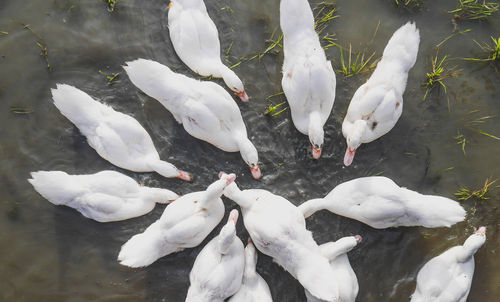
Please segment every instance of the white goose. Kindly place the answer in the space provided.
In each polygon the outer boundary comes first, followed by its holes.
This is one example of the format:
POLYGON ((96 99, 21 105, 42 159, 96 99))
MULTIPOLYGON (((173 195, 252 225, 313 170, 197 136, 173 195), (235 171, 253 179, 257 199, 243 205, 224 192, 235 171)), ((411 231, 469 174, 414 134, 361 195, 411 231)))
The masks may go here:
POLYGON ((165 210, 160 218, 146 229, 143 233, 135 235, 123 245, 118 256, 118 261, 123 265, 131 267, 142 267, 150 265, 158 259, 169 254, 199 245, 221 220, 224 214, 224 205, 220 197, 223 193, 224 188, 229 184, 233 182, 236 177, 233 173, 229 175, 225 175, 219 180, 213 183, 204 191, 190 193, 185 195, 171 203, 165 210))
POLYGON ((154 207, 156 203, 169 203, 180 197, 175 193, 166 189, 145 187, 140 185, 133 179, 123 174, 113 171, 102 171, 98 173, 89 175, 71 175, 61 171, 40 171, 31 173, 32 178, 28 180, 38 193, 55 205, 65 205, 75 209, 88 218, 101 222, 119 221, 140 216, 150 212, 154 207))
POLYGON ((272 302, 272 296, 269 287, 266 282, 256 271, 257 257, 257 253, 251 240, 249 237, 248 243, 245 249, 245 267, 241 286, 237 293, 230 298, 227 302, 272 302))
POLYGON ((234 183, 225 188, 224 195, 237 203, 241 208, 245 226, 257 249, 263 253, 271 257, 294 277, 315 297, 330 302, 338 302, 338 289, 335 283, 335 275, 329 264, 328 260, 322 255, 319 247, 308 230, 306 230, 304 217, 297 207, 284 198, 271 193, 265 190, 254 189, 241 191, 234 183))
POLYGON ((57 88, 51 90, 54 103, 63 115, 76 125, 82 134, 85 135, 90 146, 95 149, 100 156, 118 167, 137 172, 150 172, 154 171, 166 177, 177 177, 188 181, 192 179, 192 174, 179 170, 170 163, 161 160, 150 136, 137 120, 132 117, 116 111, 109 106, 99 103, 84 92, 72 86, 63 84, 57 84, 57 88))
POLYGON ((362 143, 368 143, 379 138, 391 130, 395 125, 402 113, 403 103, 403 94, 405 90, 409 71, 415 63, 417 56, 420 38, 419 32, 414 23, 408 22, 393 34, 384 51, 383 56, 369 80, 358 88, 351 101, 345 118, 342 125, 342 132, 347 141, 347 148, 344 159, 344 163, 347 167, 352 163, 356 150, 362 143))
POLYGON ((419 272, 417 278, 417 284, 416 289, 411 299, 411 302, 466 302, 470 289, 475 268, 474 255, 481 246, 485 243, 486 237, 486 227, 480 227, 477 231, 466 240, 463 246, 455 246, 427 262, 419 272))
MULTIPOLYGON (((341 302, 355 302, 359 288, 357 278, 350 264, 347 253, 363 240, 360 235, 345 237, 340 239, 335 242, 331 242, 321 245, 320 248, 323 255, 328 259, 336 277, 336 281, 339 287, 339 297, 341 302)), ((324 301, 315 298, 306 290, 306 297, 308 302, 319 302, 324 301)))
POLYGON ((299 208, 307 218, 317 211, 325 209, 336 214, 358 220, 375 228, 379 229, 402 226, 422 226, 431 228, 438 227, 448 227, 465 219, 465 210, 455 201, 441 196, 425 195, 399 186, 389 178, 377 176, 359 178, 345 182, 337 186, 324 198, 312 199, 300 205, 299 208))
POLYGON ((323 127, 332 111, 335 97, 336 79, 331 63, 327 59, 324 51, 320 44, 318 36, 314 28, 314 19, 311 9, 307 0, 280 0, 280 24, 283 32, 284 52, 282 87, 290 106, 292 119, 298 131, 308 136, 312 146, 312 152, 313 158, 318 159, 321 155, 324 139, 323 127))
POLYGON ((236 230, 235 226, 238 218, 238 211, 234 208, 230 213, 227 224, 221 230, 219 235, 211 240, 201 251, 197 256, 190 274, 190 285, 185 302, 222 302, 229 297, 238 291, 241 285, 245 263, 245 253, 243 244, 236 234, 236 230))
POLYGON ((124 68, 133 84, 149 96, 159 101, 166 109, 170 111, 178 123, 183 124, 185 130, 194 137, 206 141, 227 152, 235 152, 239 151, 243 159, 250 169, 254 178, 260 178, 261 174, 258 164, 258 153, 251 141, 247 137, 247 131, 238 106, 227 92, 220 86, 212 82, 195 80, 173 72, 166 66, 154 61, 139 59, 125 64, 124 68))
POLYGON ((211 76, 223 79, 227 86, 240 97, 243 102, 248 102, 249 98, 244 89, 243 83, 233 71, 222 63, 220 56, 220 43, 216 26, 208 14, 203 0, 175 0, 170 2, 168 16, 168 22, 170 37, 175 50, 180 59, 193 71, 203 76, 211 76))

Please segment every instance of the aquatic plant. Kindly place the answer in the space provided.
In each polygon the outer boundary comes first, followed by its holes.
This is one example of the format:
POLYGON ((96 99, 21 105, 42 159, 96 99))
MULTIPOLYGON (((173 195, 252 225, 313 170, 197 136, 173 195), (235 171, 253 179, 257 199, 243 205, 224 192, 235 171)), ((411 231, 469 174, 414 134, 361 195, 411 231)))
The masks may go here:
POLYGON ((337 71, 347 77, 350 77, 369 70, 372 66, 376 65, 374 61, 369 67, 368 64, 371 61, 375 54, 375 52, 365 58, 365 50, 357 53, 357 54, 353 52, 351 43, 349 45, 349 49, 347 61, 344 57, 343 47, 339 45, 340 53, 340 61, 342 65, 341 69, 337 71))
POLYGON ((113 12, 115 9, 115 7, 119 0, 103 0, 106 2, 108 11, 111 12, 113 12))
POLYGON ((407 8, 418 9, 422 8, 424 4, 424 1, 422 0, 395 0, 395 2, 396 6, 401 7, 407 8))
POLYGON ((116 73, 107 74, 100 70, 98 72, 106 77, 108 86, 109 85, 112 85, 119 76, 121 74, 120 72, 116 73))
POLYGON ((486 0, 458 0, 458 5, 456 9, 449 11, 449 13, 454 13, 454 19, 471 20, 481 20, 485 19, 489 17, 494 13, 500 9, 500 3, 496 2, 486 2, 486 0))
POLYGON ((458 135, 453 138, 456 140, 456 144, 459 145, 461 145, 461 148, 464 155, 466 155, 465 147, 466 145, 466 139, 464 135, 462 134, 456 134, 458 135))
POLYGON ((272 101, 273 98, 279 96, 283 96, 284 94, 284 92, 282 91, 275 94, 271 95, 266 98, 266 100, 270 102, 272 104, 269 104, 264 114, 267 115, 276 116, 287 110, 290 107, 286 107, 280 110, 279 110, 281 106, 287 103, 286 101, 280 103, 275 105, 272 101))
POLYGON ((12 106, 9 109, 12 113, 21 115, 30 114, 34 112, 34 109, 28 107, 12 106))
POLYGON ((449 99, 447 93, 447 87, 444 81, 448 78, 457 76, 460 71, 455 69, 455 67, 448 67, 447 64, 448 57, 446 54, 443 58, 439 58, 439 48, 438 48, 434 57, 431 61, 431 71, 426 73, 426 79, 423 85, 427 89, 423 98, 424 102, 428 95, 437 85, 443 87, 444 91, 447 96, 448 104, 448 108, 450 108, 449 99))
POLYGON ((500 60, 500 37, 496 39, 494 37, 490 37, 492 41, 492 43, 491 44, 485 43, 480 43, 475 40, 474 41, 488 57, 486 58, 463 58, 466 60, 480 62, 487 62, 496 61, 500 60))
POLYGON ((31 28, 29 24, 23 24, 23 28, 29 30, 37 39, 36 45, 40 48, 41 52, 39 55, 43 57, 46 64, 48 70, 52 72, 52 69, 49 60, 48 53, 48 49, 46 45, 46 43, 42 36, 41 36, 31 28))
MULTIPOLYGON (((454 194, 460 201, 465 201, 471 198, 474 198, 480 200, 486 200, 490 198, 487 195, 490 190, 490 187, 498 180, 496 179, 492 181, 488 177, 485 181, 484 185, 480 188, 475 190, 469 188, 465 186, 461 186, 454 194)), ((498 189, 499 186, 494 187, 498 189)))
POLYGON ((335 14, 338 10, 337 5, 336 7, 336 2, 324 1, 319 3, 312 9, 314 16, 315 22, 314 27, 319 36, 327 28, 330 22, 334 19, 338 18, 340 16, 335 14))

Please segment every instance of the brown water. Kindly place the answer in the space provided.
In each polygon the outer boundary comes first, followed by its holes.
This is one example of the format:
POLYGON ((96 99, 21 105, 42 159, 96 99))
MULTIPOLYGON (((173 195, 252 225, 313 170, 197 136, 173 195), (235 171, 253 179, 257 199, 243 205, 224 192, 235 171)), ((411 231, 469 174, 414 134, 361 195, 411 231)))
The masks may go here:
MULTIPOLYGON (((337 95, 333 113, 326 125, 326 140, 322 159, 311 160, 309 140, 294 129, 288 110, 274 118, 262 115, 268 104, 265 97, 280 91, 282 55, 267 54, 263 59, 244 62, 235 69, 243 80, 252 99, 249 104, 239 103, 252 140, 259 150, 264 177, 260 182, 252 179, 238 154, 225 153, 206 143, 190 137, 161 105, 138 91, 122 73, 113 85, 107 85, 104 73, 122 72, 123 62, 140 57, 157 60, 188 76, 194 76, 177 58, 170 43, 167 26, 167 0, 120 0, 115 12, 109 13, 101 0, 34 0, 30 1, 2 0, 0 4, 0 30, 9 34, 0 34, 0 255, 0 301, 183 301, 189 284, 188 277, 193 262, 203 245, 164 258, 145 269, 130 269, 119 265, 116 260, 120 246, 134 234, 141 232, 161 215, 165 206, 158 206, 150 215, 122 222, 102 224, 86 219, 74 210, 54 206, 37 194, 26 180, 32 170, 63 170, 74 174, 94 173, 104 169, 118 169, 99 157, 73 125, 52 106, 49 89, 59 82, 74 85, 118 110, 134 116, 150 133, 162 157, 198 176, 193 183, 161 178, 158 174, 125 172, 144 184, 169 188, 181 194, 201 190, 214 180, 219 170, 236 173, 241 188, 265 188, 298 204, 307 199, 323 196, 339 183, 358 177, 380 173, 411 189, 451 197, 461 184, 478 188, 487 177, 499 177, 500 142, 473 131, 470 127, 500 136, 498 100, 500 77, 497 66, 467 62, 457 58, 479 55, 479 50, 472 40, 489 41, 489 36, 500 37, 500 19, 498 13, 487 22, 458 22, 460 30, 473 29, 469 33, 453 37, 440 50, 451 58, 450 65, 462 70, 460 76, 446 81, 450 98, 450 110, 443 89, 433 91, 426 101, 421 101, 426 90, 421 87, 436 44, 452 33, 451 16, 445 11, 455 7, 455 1, 427 1, 423 10, 398 9, 391 0, 338 1, 340 16, 327 29, 338 36, 338 43, 360 49, 366 47, 380 56, 388 39, 397 28, 409 20, 415 20, 421 32, 421 44, 417 63, 410 73, 402 117, 394 129, 382 138, 359 149, 352 167, 346 168, 341 165, 346 145, 341 133, 341 123, 353 92, 370 74, 346 78, 337 73, 337 95), (48 50, 49 71, 36 43, 41 38, 48 50), (459 133, 466 136, 466 156, 453 138, 459 133), (21 107, 34 111, 29 114, 14 114, 10 107, 21 107), (496 116, 476 125, 474 120, 484 116, 496 116), (23 26, 27 23, 34 33, 23 26), (379 22, 377 34, 372 38, 379 22)), ((306 221, 318 242, 323 243, 346 235, 361 234, 365 241, 349 255, 360 284, 359 301, 407 301, 414 289, 416 274, 424 263, 453 245, 461 244, 479 224, 488 227, 488 240, 476 255, 476 271, 468 301, 494 302, 500 297, 499 225, 500 217, 498 189, 493 189, 487 201, 467 200, 464 205, 468 212, 467 220, 448 229, 406 228, 375 230, 358 222, 322 211, 306 221)), ((209 13, 218 27, 224 52, 233 44, 227 58, 232 65, 239 61, 238 56, 266 49, 264 42, 279 24, 279 0, 206 0, 209 13)), ((269 284, 275 301, 305 301, 302 286, 267 257, 260 255, 258 269, 269 284)), ((338 48, 329 48, 326 55, 340 68, 338 48)), ((240 221, 238 232, 243 241, 248 237, 240 221)), ((225 198, 227 211, 236 206, 225 198)), ((204 243, 219 231, 219 226, 204 243)))

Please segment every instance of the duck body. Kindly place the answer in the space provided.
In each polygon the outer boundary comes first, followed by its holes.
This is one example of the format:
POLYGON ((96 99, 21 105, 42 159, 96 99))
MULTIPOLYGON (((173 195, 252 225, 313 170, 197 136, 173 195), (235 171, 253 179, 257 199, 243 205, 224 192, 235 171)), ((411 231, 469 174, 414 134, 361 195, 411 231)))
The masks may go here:
POLYGON ((327 259, 321 255, 319 247, 314 240, 311 233, 306 230, 304 217, 298 209, 286 199, 271 193, 265 190, 255 189, 240 191, 236 184, 232 184, 226 188, 224 195, 240 205, 244 221, 244 225, 258 250, 274 259, 274 261, 283 267, 316 297, 328 301, 338 301, 338 290, 336 284, 332 283, 335 277, 327 259))
POLYGON ((269 287, 266 282, 256 271, 257 257, 257 253, 250 239, 245 249, 245 267, 241 286, 238 291, 227 302, 272 302, 272 296, 269 287))
POLYGON ((356 149, 363 143, 368 143, 381 137, 393 128, 402 114, 403 104, 403 94, 405 90, 409 71, 415 63, 417 56, 420 39, 419 32, 414 23, 408 22, 393 34, 384 51, 383 56, 373 73, 366 83, 360 86, 355 93, 350 103, 342 125, 342 131, 348 146, 344 160, 346 167, 352 163, 356 149))
POLYGON ((479 248, 483 245, 486 239, 486 229, 482 227, 467 239, 463 246, 455 246, 427 262, 419 272, 417 276, 417 286, 415 291, 411 298, 411 302, 466 302, 470 289, 475 268, 474 259, 474 255, 479 248))
POLYGON ((372 176, 359 178, 345 182, 337 186, 324 198, 310 200, 300 205, 299 208, 307 218, 318 210, 326 209, 339 215, 355 219, 378 229, 401 226, 448 227, 465 219, 465 210, 455 201, 441 196, 425 195, 399 186, 390 179, 382 176, 372 176))
POLYGON ((186 299, 186 302, 222 302, 229 297, 238 291, 241 285, 245 263, 245 259, 243 243, 236 235, 235 225, 238 214, 237 210, 233 210, 230 214, 227 224, 221 230, 220 234, 209 242, 198 255, 190 273, 190 285, 186 299))
POLYGON ((180 59, 193 71, 203 76, 211 76, 223 79, 230 89, 237 93, 244 102, 248 102, 248 97, 245 92, 241 81, 233 71, 223 64, 220 58, 220 43, 216 26, 208 14, 206 7, 203 0, 177 0, 170 3, 168 15, 168 22, 170 37, 175 50, 180 59))
POLYGON ((141 59, 127 63, 124 68, 134 85, 151 97, 159 101, 166 109, 170 111, 178 123, 182 124, 184 128, 190 135, 207 142, 226 152, 240 152, 245 162, 252 168, 260 173, 258 169, 258 152, 247 136, 247 131, 238 107, 229 94, 220 86, 212 82, 195 80, 173 72, 166 66, 154 61, 141 59))
MULTIPOLYGON (((329 261, 331 267, 336 277, 336 284, 338 284, 339 290, 339 301, 344 302, 355 302, 358 293, 359 287, 356 275, 351 266, 348 258, 347 253, 355 247, 361 240, 361 236, 357 235, 355 236, 345 237, 340 239, 335 242, 331 242, 320 245, 321 252, 329 261)), ((320 300, 312 296, 306 289, 306 297, 308 302, 322 302, 325 300, 320 300)))
POLYGON ((185 248, 191 248, 199 245, 221 220, 224 214, 224 206, 220 197, 227 182, 234 181, 235 176, 232 174, 226 178, 215 182, 208 187, 206 191, 188 193, 167 206, 161 217, 151 225, 142 233, 134 236, 122 246, 121 250, 118 256, 118 261, 123 265, 131 267, 142 267, 150 265, 158 259, 169 254, 179 251, 185 248))
POLYGON ((313 149, 313 156, 319 159, 324 138, 323 128, 332 110, 335 98, 336 80, 331 63, 327 59, 314 28, 314 19, 309 4, 306 0, 280 0, 280 24, 283 32, 284 52, 282 87, 290 106, 292 119, 296 128, 302 133, 309 136, 313 149))
POLYGON ((103 171, 90 175, 70 175, 61 171, 40 171, 31 173, 32 178, 28 180, 41 195, 55 205, 65 205, 74 208, 86 217, 101 222, 110 222, 123 220, 140 216, 150 212, 154 207, 156 203, 169 203, 179 197, 176 193, 165 189, 144 187, 139 185, 135 180, 123 174, 113 171, 103 171))
POLYGON ((137 120, 132 117, 116 111, 110 107, 96 101, 84 92, 72 86, 63 84, 57 84, 57 88, 52 90, 52 95, 55 105, 65 117, 69 119, 80 131, 86 137, 89 144, 104 159, 121 168, 137 172, 150 172, 154 171, 166 177, 178 177, 185 180, 191 180, 192 176, 188 173, 177 169, 174 165, 161 160, 150 136, 137 120))

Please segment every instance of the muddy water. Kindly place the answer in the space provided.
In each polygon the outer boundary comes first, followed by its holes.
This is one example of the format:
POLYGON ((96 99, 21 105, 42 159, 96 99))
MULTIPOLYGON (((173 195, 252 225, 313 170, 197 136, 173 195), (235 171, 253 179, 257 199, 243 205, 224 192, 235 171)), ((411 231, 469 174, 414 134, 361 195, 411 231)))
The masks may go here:
MULTIPOLYGON (((339 17, 327 27, 341 45, 375 52, 378 58, 394 30, 409 20, 416 21, 422 37, 417 63, 410 73, 403 114, 395 129, 382 138, 359 149, 353 166, 346 168, 342 165, 345 143, 341 133, 341 122, 354 91, 370 74, 362 74, 347 78, 337 73, 337 96, 333 112, 325 127, 326 139, 322 159, 311 160, 308 138, 295 131, 288 110, 274 117, 262 115, 269 103, 266 97, 280 91, 282 54, 271 53, 260 60, 245 61, 234 69, 244 81, 252 101, 247 104, 238 103, 252 139, 259 150, 264 177, 260 182, 252 179, 238 154, 225 153, 206 143, 190 137, 161 105, 138 91, 122 73, 112 85, 107 85, 105 74, 120 72, 123 62, 140 57, 157 60, 186 75, 194 76, 177 58, 170 43, 167 26, 167 0, 119 0, 116 11, 109 13, 101 0, 40 0, 26 1, 4 0, 0 2, 0 31, 8 32, 0 37, 0 301, 183 301, 188 287, 188 275, 195 258, 204 245, 161 259, 148 268, 134 270, 120 266, 115 260, 120 247, 131 236, 142 231, 162 214, 164 206, 158 206, 150 215, 123 222, 102 224, 86 219, 73 210, 54 206, 37 194, 26 180, 32 170, 63 170, 69 173, 93 173, 105 169, 115 169, 130 175, 145 185, 162 186, 182 194, 203 189, 214 180, 219 170, 236 172, 241 188, 264 188, 286 197, 295 204, 324 195, 338 183, 358 177, 380 173, 411 189, 451 197, 461 184, 477 188, 489 177, 499 177, 500 142, 476 131, 482 131, 500 136, 499 118, 495 117, 476 123, 482 117, 500 115, 498 102, 500 76, 496 66, 466 62, 458 58, 481 55, 473 40, 486 41, 500 35, 500 19, 497 14, 487 22, 458 22, 459 30, 472 29, 468 33, 454 37, 441 47, 440 53, 450 55, 449 66, 462 71, 458 77, 447 80, 449 103, 442 89, 432 91, 426 101, 422 101, 425 90, 421 86, 437 44, 452 33, 454 27, 446 10, 455 8, 455 1, 428 1, 422 10, 399 9, 390 0, 356 1, 338 1, 339 17), (100 158, 70 122, 61 115, 51 103, 49 89, 59 82, 75 85, 118 110, 134 116, 150 133, 162 157, 198 176, 193 183, 161 178, 158 174, 124 172, 100 158), (461 133, 466 137, 465 156, 454 138, 461 133), (48 48, 49 71, 36 41, 48 48), (14 114, 12 107, 21 107, 30 114, 14 114)), ((468 211, 467 220, 448 229, 407 228, 376 230, 357 222, 323 211, 306 220, 317 241, 323 243, 347 235, 360 234, 366 240, 349 255, 360 282, 358 301, 407 301, 414 288, 417 271, 426 261, 450 247, 461 243, 479 224, 488 226, 488 241, 476 256, 476 272, 468 301, 496 302, 500 293, 500 264, 497 254, 499 247, 500 195, 493 190, 486 201, 468 200, 463 205, 468 211)), ((264 50, 267 46, 264 42, 279 25, 279 1, 206 0, 209 13, 218 27, 224 53, 232 45, 226 57, 228 64, 237 64, 240 56, 264 50)), ((275 301, 304 301, 303 288, 267 257, 261 255, 257 269, 269 283, 275 301)), ((327 49, 327 56, 340 68, 338 48, 327 49)), ((243 241, 248 237, 240 221, 238 232, 243 241)), ((227 212, 236 205, 225 200, 227 212)), ((218 231, 218 226, 206 242, 218 231)))

